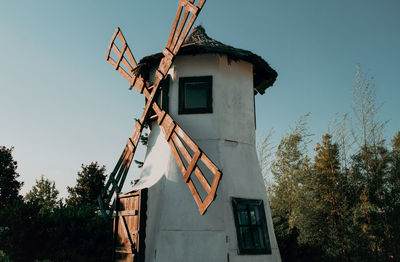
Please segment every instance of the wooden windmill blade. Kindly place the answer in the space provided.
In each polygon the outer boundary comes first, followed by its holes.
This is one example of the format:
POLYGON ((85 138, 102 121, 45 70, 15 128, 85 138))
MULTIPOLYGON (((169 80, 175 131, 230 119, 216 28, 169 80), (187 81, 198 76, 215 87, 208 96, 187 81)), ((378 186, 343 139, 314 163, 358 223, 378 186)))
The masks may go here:
MULTIPOLYGON (((171 116, 161 109, 157 103, 153 103, 152 108, 156 115, 157 123, 161 126, 167 141, 171 148, 172 152, 185 181, 187 184, 194 198, 200 213, 204 214, 208 207, 212 202, 214 200, 217 188, 222 175, 222 173, 206 154, 202 152, 198 145, 194 142, 174 120, 171 116), (193 180, 192 173, 194 173, 196 178, 199 182, 195 187, 193 180), (209 173, 208 178, 206 178, 204 173, 209 173), (202 163, 202 170, 200 169, 199 164, 202 163), (202 195, 200 191, 206 192, 202 195), (191 155, 189 150, 193 152, 191 155)), ((141 86, 138 81, 135 86, 138 91, 143 90, 145 97, 149 99, 151 95, 146 87, 144 90, 141 86)))
POLYGON ((106 61, 110 63, 119 73, 133 85, 138 75, 138 66, 123 34, 120 28, 118 26, 112 37, 107 51, 106 57, 106 61), (118 39, 120 43, 120 47, 118 47, 118 39), (116 60, 113 59, 112 56, 115 56, 116 60))
POLYGON ((132 134, 128 139, 125 146, 123 151, 114 169, 110 175, 98 198, 101 213, 104 217, 108 217, 112 215, 112 211, 114 208, 116 198, 113 199, 115 193, 119 193, 122 189, 124 183, 138 145, 140 139, 140 135, 143 128, 143 126, 138 120, 135 125, 135 128, 132 134))
POLYGON ((115 192, 118 194, 121 190, 138 144, 139 139, 145 123, 149 116, 150 109, 153 109, 158 119, 158 124, 162 127, 177 163, 202 215, 214 199, 216 190, 218 186, 222 173, 216 166, 200 149, 196 144, 176 123, 165 111, 161 110, 155 101, 156 95, 162 87, 160 83, 166 76, 182 44, 204 4, 205 0, 198 1, 197 5, 194 5, 195 0, 180 0, 176 16, 166 46, 162 52, 164 56, 161 60, 155 75, 155 82, 150 88, 137 70, 138 66, 126 41, 120 29, 117 28, 112 38, 107 52, 106 59, 110 64, 128 80, 131 85, 131 90, 134 86, 139 92, 144 94, 147 100, 142 117, 137 121, 133 135, 129 138, 126 146, 116 166, 99 197, 100 209, 104 215, 110 215, 114 205, 109 206, 115 192), (122 42, 121 51, 115 42, 117 38, 122 42), (204 172, 210 172, 213 178, 206 178, 204 172), (111 57, 111 53, 116 54, 117 60, 115 60, 111 57), (192 156, 184 145, 188 146, 193 153, 192 156), (194 177, 201 183, 195 186, 194 177), (200 163, 204 163, 203 171, 200 168, 200 163), (207 193, 201 195, 201 190, 207 193), (196 175, 192 177, 192 172, 196 175), (128 59, 124 56, 127 54, 128 59), (108 214, 105 210, 109 210, 108 214))
MULTIPOLYGON (((207 209, 214 199, 222 174, 222 173, 218 168, 211 160, 187 134, 183 130, 173 119, 170 115, 165 113, 165 111, 159 111, 158 122, 161 126, 174 157, 181 172, 184 180, 191 192, 198 207, 200 214, 204 214, 207 209), (194 180, 198 181, 197 186, 194 182, 194 180), (200 167, 200 163, 203 163, 202 167, 200 167), (209 173, 206 178, 205 173, 209 173)), ((152 108, 157 111, 156 105, 152 108)))
POLYGON ((156 72, 156 83, 161 81, 166 75, 170 67, 182 44, 194 23, 204 4, 206 0, 200 0, 196 5, 194 4, 195 0, 179 0, 179 4, 178 8, 165 49, 162 52, 164 56, 161 60, 160 64, 156 72))

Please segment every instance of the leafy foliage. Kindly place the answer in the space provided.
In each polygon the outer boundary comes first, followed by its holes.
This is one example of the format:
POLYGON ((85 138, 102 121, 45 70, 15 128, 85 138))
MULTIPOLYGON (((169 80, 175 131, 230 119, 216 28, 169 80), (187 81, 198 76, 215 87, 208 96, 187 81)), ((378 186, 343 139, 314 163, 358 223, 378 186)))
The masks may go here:
MULTIPOLYGON (((61 201, 57 201, 58 191, 55 187, 55 183, 42 176, 25 196, 24 201, 20 198, 6 204, 0 211, 0 261, 112 261, 112 225, 110 220, 105 221, 99 213, 93 203, 96 197, 92 196, 97 189, 81 190, 72 191, 81 193, 76 197, 78 205, 64 205, 61 201)), ((105 178, 105 167, 100 167, 96 162, 86 166, 82 166, 82 172, 78 172, 77 189, 93 186, 98 188, 103 186, 105 178)))
POLYGON ((6 148, 5 146, 1 146, 0 149, 0 210, 6 205, 11 202, 20 198, 19 191, 24 183, 17 181, 19 175, 16 171, 17 167, 17 162, 13 158, 12 154, 13 148, 6 148))
POLYGON ((47 179, 42 175, 40 179, 36 180, 36 184, 32 188, 26 195, 24 199, 27 202, 38 205, 41 209, 41 212, 51 211, 55 208, 58 201, 57 200, 59 193, 55 186, 55 182, 47 179))
POLYGON ((97 162, 93 162, 88 165, 82 164, 82 171, 77 172, 78 178, 75 187, 68 187, 69 196, 67 199, 67 204, 71 205, 76 206, 88 205, 96 208, 98 204, 97 199, 104 185, 106 177, 105 172, 106 171, 105 166, 101 166, 101 168, 97 162))
POLYGON ((12 261, 73 261, 112 261, 112 230, 110 221, 105 221, 94 209, 87 206, 80 208, 73 208, 61 205, 55 208, 51 212, 47 210, 43 213, 40 206, 32 202, 26 202, 18 201, 10 205, 0 211, 0 224, 3 229, 0 233, 0 249, 9 256, 12 261))
POLYGON ((386 123, 378 120, 379 109, 381 105, 376 106, 373 79, 363 75, 357 66, 353 105, 353 122, 346 113, 337 129, 331 134, 325 134, 315 148, 314 162, 307 155, 307 134, 303 119, 290 133, 283 137, 276 151, 271 170, 274 180, 268 187, 272 215, 282 261, 400 261, 400 131, 393 137, 391 150, 386 147, 383 132, 386 123), (350 137, 347 127, 350 122, 352 128, 350 137))

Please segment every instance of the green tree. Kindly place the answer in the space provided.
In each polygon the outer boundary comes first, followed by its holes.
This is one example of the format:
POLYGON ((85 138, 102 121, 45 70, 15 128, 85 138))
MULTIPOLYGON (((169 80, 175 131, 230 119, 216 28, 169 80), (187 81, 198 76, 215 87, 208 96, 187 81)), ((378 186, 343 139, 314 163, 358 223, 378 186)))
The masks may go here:
POLYGON ((279 246, 296 246, 291 243, 294 239, 297 239, 299 227, 299 220, 303 211, 302 207, 307 197, 306 192, 303 187, 305 180, 309 177, 310 167, 310 160, 305 153, 308 142, 307 139, 309 135, 306 128, 306 119, 308 114, 299 119, 294 129, 282 139, 277 149, 274 160, 271 165, 271 170, 273 177, 273 182, 268 189, 270 200, 271 210, 275 229, 278 241, 282 240, 279 246))
POLYGON ((353 136, 360 149, 353 154, 350 172, 350 178, 354 195, 358 197, 354 202, 355 206, 353 212, 353 232, 355 239, 361 240, 355 253, 365 260, 376 259, 380 257, 386 257, 385 239, 386 239, 385 229, 388 225, 388 218, 387 214, 388 210, 385 199, 387 193, 387 189, 390 160, 390 155, 384 143, 383 134, 384 127, 387 122, 378 120, 379 109, 383 105, 376 103, 374 78, 362 73, 359 66, 357 66, 356 75, 356 80, 353 92, 353 114, 355 117, 353 132, 353 136))
POLYGON ((388 151, 384 146, 372 148, 371 147, 363 148, 356 154, 352 157, 353 161, 351 169, 351 182, 354 195, 359 198, 354 200, 353 220, 354 218, 353 229, 354 237, 359 240, 356 253, 365 261, 371 261, 385 256, 385 229, 388 225, 387 213, 389 208, 386 203, 385 196, 387 194, 388 186, 390 156, 388 151))
POLYGON ((20 199, 19 192, 23 184, 23 183, 16 180, 20 176, 16 171, 17 167, 17 162, 14 160, 12 155, 13 147, 7 149, 5 146, 1 146, 0 149, 0 209, 9 203, 16 199, 20 199))
POLYGON ((3 250, 9 257, 11 261, 89 261, 111 261, 113 252, 112 223, 103 219, 101 215, 96 213, 94 209, 88 206, 83 206, 79 208, 74 208, 64 205, 57 205, 52 212, 41 212, 40 207, 30 202, 16 201, 0 211, 0 224, 3 228, 0 231, 0 250, 3 250))
POLYGON ((76 185, 73 187, 68 187, 69 196, 67 199, 67 204, 75 206, 88 205, 95 207, 98 205, 97 199, 104 185, 106 177, 105 173, 106 169, 105 166, 101 166, 101 168, 97 162, 93 162, 88 165, 82 164, 82 170, 77 173, 78 176, 76 185))
POLYGON ((59 192, 55 186, 55 182, 50 180, 46 178, 42 175, 40 179, 36 181, 36 185, 34 185, 30 191, 26 194, 25 198, 24 198, 26 202, 38 205, 42 213, 45 212, 52 211, 56 207, 57 203, 57 199, 59 192))
POLYGON ((362 73, 360 66, 356 64, 356 71, 355 82, 353 90, 352 109, 355 120, 353 123, 353 129, 352 131, 354 139, 361 149, 373 146, 381 145, 384 141, 383 136, 383 131, 387 121, 379 121, 378 119, 379 111, 383 104, 376 104, 375 85, 374 78, 362 73))
POLYGON ((283 228, 277 227, 278 232, 287 233, 295 226, 295 221, 298 202, 298 195, 300 192, 300 187, 303 176, 303 172, 308 161, 303 157, 302 153, 298 148, 302 138, 299 134, 290 134, 282 139, 278 147, 276 154, 276 159, 272 164, 272 172, 275 183, 271 186, 270 197, 271 207, 273 210, 274 216, 279 218, 285 224, 282 224, 283 228))
POLYGON ((349 250, 347 239, 348 235, 347 228, 350 213, 348 199, 348 184, 347 173, 341 173, 340 155, 337 143, 332 143, 330 134, 325 134, 322 138, 322 143, 317 143, 313 169, 312 185, 309 189, 312 193, 313 198, 308 202, 312 215, 304 220, 307 225, 307 232, 309 237, 309 241, 321 248, 328 257, 344 260, 348 260, 349 250))
POLYGON ((388 182, 386 186, 387 190, 386 194, 384 198, 386 201, 387 217, 388 223, 385 229, 386 235, 387 236, 386 241, 387 251, 388 257, 395 258, 399 258, 400 256, 400 213, 400 131, 393 137, 392 141, 390 167, 388 182))

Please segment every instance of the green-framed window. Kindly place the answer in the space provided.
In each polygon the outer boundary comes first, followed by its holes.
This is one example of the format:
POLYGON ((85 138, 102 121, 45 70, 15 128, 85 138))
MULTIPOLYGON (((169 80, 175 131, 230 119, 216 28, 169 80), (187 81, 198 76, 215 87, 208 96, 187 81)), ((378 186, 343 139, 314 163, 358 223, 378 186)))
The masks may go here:
POLYGON ((179 80, 179 114, 190 114, 211 113, 213 112, 212 105, 212 76, 202 76, 200 77, 181 77, 179 80))
POLYGON ((238 244, 238 254, 271 254, 271 248, 266 219, 264 205, 262 200, 236 198, 232 198, 232 204, 236 229, 238 244))

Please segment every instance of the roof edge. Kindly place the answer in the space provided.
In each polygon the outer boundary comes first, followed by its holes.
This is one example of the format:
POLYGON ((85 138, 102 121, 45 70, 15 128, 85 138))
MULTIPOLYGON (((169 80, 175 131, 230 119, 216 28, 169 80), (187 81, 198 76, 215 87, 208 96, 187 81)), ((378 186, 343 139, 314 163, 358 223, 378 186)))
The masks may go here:
MULTIPOLYGON (((226 55, 229 61, 237 61, 242 60, 253 64, 253 86, 257 93, 264 94, 266 89, 273 85, 278 75, 276 71, 272 68, 269 65, 263 58, 249 51, 242 49, 231 47, 233 46, 226 45, 211 38, 206 34, 204 28, 200 25, 193 29, 191 33, 187 38, 176 56, 189 55, 211 54, 226 55)), ((140 60, 140 64, 142 64, 144 70, 148 72, 152 68, 158 65, 163 56, 162 53, 158 53, 144 57, 140 60)))

